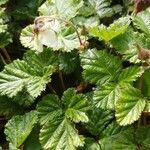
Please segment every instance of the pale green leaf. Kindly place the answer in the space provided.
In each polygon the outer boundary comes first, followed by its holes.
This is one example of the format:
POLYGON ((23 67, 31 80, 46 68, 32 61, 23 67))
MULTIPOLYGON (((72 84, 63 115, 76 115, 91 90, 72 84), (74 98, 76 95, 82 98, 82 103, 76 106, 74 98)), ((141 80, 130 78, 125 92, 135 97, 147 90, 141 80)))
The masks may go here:
POLYGON ((116 105, 116 118, 118 123, 123 126, 130 124, 131 124, 139 119, 141 114, 145 107, 145 105, 146 103, 144 98, 138 89, 136 89, 130 86, 129 88, 122 92, 122 94, 116 105))
POLYGON ((101 39, 107 42, 111 40, 119 35, 124 33, 128 27, 130 23, 129 17, 123 17, 121 18, 120 18, 113 23, 108 27, 107 27, 104 25, 103 24, 97 27, 98 26, 93 27, 89 29, 89 32, 92 36, 97 37, 100 39, 101 39))
POLYGON ((141 68, 136 66, 132 66, 134 67, 129 67, 123 70, 120 75, 118 79, 120 81, 118 82, 130 83, 134 81, 136 81, 136 79, 142 75, 144 71, 145 70, 141 68))
POLYGON ((21 146, 25 140, 28 136, 32 130, 32 129, 34 126, 34 125, 37 121, 37 113, 33 111, 30 112, 25 114, 26 115, 20 116, 15 116, 11 118, 8 122, 5 127, 5 133, 7 137, 7 139, 14 147, 19 148, 20 144, 21 146))
POLYGON ((39 9, 40 14, 46 16, 55 15, 59 15, 57 16, 63 17, 67 19, 70 19, 74 17, 78 14, 78 10, 83 6, 83 1, 81 0, 65 0, 61 1, 57 0, 47 0, 39 9))
POLYGON ((98 26, 100 22, 99 17, 97 16, 92 16, 87 18, 82 16, 78 16, 74 18, 73 19, 73 23, 76 25, 78 25, 82 27, 83 26, 87 28, 92 27, 98 26))
POLYGON ((136 27, 143 31, 144 33, 150 37, 150 18, 149 20, 150 16, 150 8, 146 9, 146 10, 139 13, 134 17, 136 18, 133 18, 134 23, 136 27))
POLYGON ((7 0, 1 0, 0 2, 0 6, 7 3, 9 1, 7 0))
POLYGON ((93 8, 97 14, 98 14, 100 18, 109 17, 110 17, 115 14, 122 11, 122 9, 121 5, 115 5, 111 7, 111 2, 113 1, 109 0, 99 0, 101 1, 93 0, 89 0, 89 1, 93 7, 93 8))
MULTIPOLYGON (((119 84, 115 83, 109 83, 105 85, 96 89, 96 91, 94 91, 93 100, 94 98, 94 103, 95 103, 97 107, 99 107, 103 109, 113 109, 114 111, 117 102, 121 94, 122 90, 123 87, 119 84)), ((126 86, 128 85, 123 85, 126 86)))
POLYGON ((77 150, 75 149, 79 146, 83 146, 84 142, 83 143, 84 138, 82 136, 78 135, 78 133, 74 126, 68 119, 64 118, 57 118, 59 119, 52 120, 42 127, 44 128, 41 129, 40 138, 41 144, 43 145, 44 149, 59 150, 57 149, 64 150, 62 149, 69 150, 77 150))
POLYGON ((0 73, 0 89, 1 95, 7 95, 10 97, 16 96, 17 94, 25 88, 30 95, 34 98, 35 98, 40 95, 43 90, 45 90, 46 86, 47 83, 50 82, 50 77, 55 70, 56 68, 54 70, 55 63, 53 53, 52 54, 51 50, 45 50, 40 54, 33 54, 32 57, 28 55, 25 59, 24 57, 25 60, 16 60, 14 61, 10 64, 5 66, 4 70, 0 73), (47 59, 44 58, 52 59, 47 62, 47 59), (44 54, 43 53, 46 53, 46 55, 44 54))
POLYGON ((76 91, 73 89, 68 89, 68 90, 64 92, 62 99, 62 100, 64 103, 66 110, 65 114, 67 118, 69 118, 75 122, 88 122, 88 117, 86 113, 86 112, 89 108, 88 106, 88 102, 86 98, 83 94, 76 94, 76 91))
POLYGON ((93 49, 89 49, 89 50, 81 55, 81 62, 83 69, 84 69, 83 74, 84 79, 90 82, 91 83, 98 84, 102 84, 106 83, 110 81, 114 81, 117 77, 117 76, 120 71, 122 67, 121 60, 118 60, 120 59, 116 57, 107 53, 105 50, 98 51, 93 49))

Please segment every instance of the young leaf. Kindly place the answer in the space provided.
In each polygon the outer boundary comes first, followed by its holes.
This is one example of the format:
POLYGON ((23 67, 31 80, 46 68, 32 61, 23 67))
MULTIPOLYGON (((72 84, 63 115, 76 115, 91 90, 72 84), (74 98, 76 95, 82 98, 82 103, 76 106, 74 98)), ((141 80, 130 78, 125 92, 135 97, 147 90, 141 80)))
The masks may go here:
POLYGON ((6 65, 4 70, 0 73, 0 91, 2 95, 7 95, 10 97, 16 96, 17 94, 25 88, 30 95, 35 98, 46 88, 46 84, 50 81, 50 77, 53 72, 54 72, 56 68, 54 70, 55 62, 53 67, 52 65, 54 64, 50 64, 54 61, 53 56, 50 50, 48 56, 46 51, 42 52, 47 54, 39 54, 41 55, 36 54, 32 56, 34 57, 28 56, 24 59, 26 60, 16 60, 12 63, 8 65, 6 65), (48 62, 43 63, 46 61, 45 56, 49 58, 50 59, 51 58, 53 59, 48 62))
POLYGON ((138 120, 141 114, 145 107, 146 102, 145 101, 145 100, 139 90, 134 88, 130 86, 129 85, 128 90, 126 87, 126 90, 122 92, 122 94, 118 101, 116 105, 116 118, 118 123, 123 126, 130 124, 131 124, 135 121, 138 120))
POLYGON ((88 107, 88 103, 86 98, 83 94, 79 94, 77 95, 75 90, 73 89, 68 89, 68 90, 64 92, 62 99, 62 101, 63 101, 66 108, 65 116, 73 121, 78 123, 79 122, 88 122, 88 115, 87 117, 86 112, 89 108, 88 107))
POLYGON ((118 79, 119 81, 120 82, 129 83, 134 81, 143 74, 144 70, 143 69, 139 67, 133 66, 134 67, 129 67, 123 70, 120 75, 118 79))
POLYGON ((41 14, 45 16, 53 15, 57 15, 61 17, 65 18, 69 20, 77 15, 78 13, 79 7, 80 9, 83 5, 83 1, 81 0, 65 0, 61 1, 57 0, 51 1, 47 0, 39 9, 40 13, 41 14))
MULTIPOLYGON (((119 98, 122 91, 121 91, 123 87, 119 84, 115 83, 109 83, 105 85, 104 85, 101 87, 100 87, 94 91, 93 100, 94 98, 94 103, 95 103, 97 107, 99 107, 103 109, 113 109, 114 111, 117 102, 119 98)), ((126 86, 128 85, 124 85, 124 87, 126 86)))
POLYGON ((5 127, 5 133, 7 137, 7 139, 11 144, 13 147, 18 148, 19 148, 20 144, 21 146, 25 140, 28 136, 32 130, 32 129, 34 126, 34 125, 37 121, 37 113, 33 111, 30 112, 25 114, 26 115, 20 116, 15 116, 11 118, 8 122, 5 127))
POLYGON ((89 33, 96 37, 98 37, 98 38, 103 40, 107 42, 111 40, 119 35, 124 33, 128 27, 130 23, 129 17, 123 17, 125 18, 121 18, 116 21, 113 23, 108 27, 106 27, 106 26, 102 24, 101 26, 97 27, 93 27, 89 29, 89 33))
POLYGON ((114 81, 117 77, 117 75, 120 71, 122 67, 121 62, 118 58, 109 54, 103 50, 99 51, 97 51, 93 49, 89 49, 89 50, 81 55, 81 63, 84 70, 83 73, 83 77, 88 81, 91 83, 98 84, 102 84, 106 83, 110 81, 114 81))
POLYGON ((41 144, 43 145, 44 149, 48 149, 55 150, 57 149, 76 150, 77 147, 82 146, 83 146, 84 142, 83 143, 84 138, 82 136, 78 135, 78 133, 73 124, 72 122, 65 118, 57 118, 57 119, 49 121, 46 125, 45 124, 41 130, 40 137, 41 144))

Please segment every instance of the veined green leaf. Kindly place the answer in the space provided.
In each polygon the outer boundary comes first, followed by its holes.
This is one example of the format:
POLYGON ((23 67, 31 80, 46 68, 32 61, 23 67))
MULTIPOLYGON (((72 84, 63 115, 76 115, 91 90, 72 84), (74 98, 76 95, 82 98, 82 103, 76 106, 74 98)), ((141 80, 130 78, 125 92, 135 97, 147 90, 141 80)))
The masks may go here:
POLYGON ((101 150, 100 145, 95 139, 91 138, 86 138, 85 141, 84 147, 79 148, 79 150, 101 150))
POLYGON ((42 101, 38 104, 37 108, 39 119, 40 117, 40 122, 41 124, 45 124, 47 122, 51 120, 53 120, 57 119, 57 117, 63 113, 63 110, 62 110, 60 101, 58 97, 59 96, 53 95, 48 95, 44 97, 42 101))
POLYGON ((137 14, 135 18, 133 18, 134 23, 136 27, 143 31, 149 38, 150 36, 150 18, 149 20, 150 16, 150 8, 146 9, 146 10, 141 12, 137 14))
POLYGON ((78 54, 76 52, 66 53, 62 52, 64 53, 60 53, 59 58, 59 63, 60 61, 59 65, 59 69, 66 73, 67 74, 71 73, 77 69, 79 64, 80 64, 78 54))
POLYGON ((119 81, 120 82, 129 83, 134 81, 143 74, 144 71, 145 70, 139 67, 133 66, 134 67, 129 67, 123 70, 120 75, 118 79, 119 81))
POLYGON ((100 142, 101 148, 103 150, 111 150, 109 149, 116 150, 123 150, 121 149, 128 150, 136 150, 137 148, 137 147, 135 143, 134 134, 134 130, 131 128, 126 128, 128 129, 121 128, 118 124, 114 123, 112 124, 110 124, 110 126, 106 128, 106 134, 102 135, 104 136, 101 140, 100 138, 99 144, 100 142))
POLYGON ((3 115, 9 118, 10 117, 14 115, 18 115, 23 113, 24 112, 24 108, 17 103, 15 102, 11 99, 7 97, 3 96, 1 97, 0 98, 0 115, 3 115))
POLYGON ((9 1, 7 0, 1 0, 0 2, 0 6, 7 3, 9 1))
POLYGON ((125 86, 115 83, 109 83, 101 87, 99 87, 95 92, 94 90, 93 100, 94 98, 94 103, 95 103, 97 107, 99 107, 103 109, 113 109, 114 111, 117 102, 121 94, 123 86, 125 88, 127 85, 128 84, 124 85, 125 86))
POLYGON ((129 88, 128 88, 124 91, 123 91, 121 96, 116 105, 116 118, 118 123, 123 126, 130 124, 131 124, 135 121, 138 120, 141 114, 145 107, 145 105, 146 103, 144 98, 138 89, 136 89, 130 86, 129 88))
POLYGON ((68 89, 68 90, 64 92, 62 99, 62 100, 64 103, 66 110, 65 114, 67 118, 69 118, 75 122, 88 122, 88 117, 86 113, 86 112, 89 108, 88 106, 88 102, 86 98, 83 94, 76 94, 76 91, 73 89, 68 89))
POLYGON ((113 23, 108 27, 104 26, 106 25, 101 25, 97 27, 93 27, 89 29, 89 33, 94 36, 107 42, 111 40, 119 35, 124 33, 128 27, 130 23, 129 17, 123 17, 125 18, 121 18, 116 21, 113 23))
POLYGON ((41 129, 40 138, 41 144, 43 145, 45 149, 49 149, 53 150, 60 149, 72 150, 76 150, 77 147, 82 146, 83 146, 84 142, 83 143, 84 138, 82 136, 78 135, 78 133, 73 124, 68 119, 64 118, 58 118, 54 120, 52 120, 42 127, 44 128, 41 129))
POLYGON ((81 94, 76 94, 76 90, 71 88, 64 92, 61 101, 59 100, 58 96, 52 95, 48 95, 42 99, 44 100, 40 102, 37 107, 38 112, 41 125, 43 125, 43 126, 40 132, 40 139, 42 146, 46 149, 51 149, 53 150, 58 149, 75 150, 77 146, 82 146, 84 142, 83 141, 84 138, 82 136, 78 135, 78 133, 73 123, 74 122, 87 122, 88 120, 88 116, 87 118, 86 112, 88 109, 88 105, 86 97, 85 97, 81 94))
POLYGON ((1 95, 7 95, 10 97, 16 96, 17 94, 25 88, 30 95, 34 98, 36 98, 44 89, 45 91, 46 85, 49 81, 50 83, 50 77, 55 70, 56 68, 54 69, 55 64, 54 61, 53 56, 50 50, 49 50, 48 54, 47 51, 48 50, 46 50, 42 52, 47 54, 40 54, 41 55, 36 54, 32 56, 32 57, 28 55, 25 59, 26 60, 16 60, 12 63, 8 65, 6 65, 4 70, 0 73, 0 89, 1 95), (45 56, 47 55, 48 59, 52 59, 48 62, 43 63, 46 61, 45 56), (53 65, 54 63, 54 67, 53 65))
POLYGON ((117 77, 117 75, 120 71, 122 67, 121 60, 118 58, 109 54, 103 50, 99 51, 97 51, 93 49, 89 49, 89 50, 81 55, 81 63, 84 70, 83 73, 83 77, 88 81, 91 83, 98 84, 102 84, 106 83, 110 81, 114 81, 117 77))
POLYGON ((88 114, 89 118, 89 121, 86 126, 87 130, 93 135, 98 136, 100 136, 102 133, 111 122, 113 121, 114 117, 114 113, 112 111, 106 110, 107 111, 97 108, 93 107, 93 111, 92 109, 88 114))
POLYGON ((37 121, 37 113, 33 111, 30 112, 25 114, 26 115, 20 116, 15 116, 11 118, 8 122, 5 127, 5 133, 7 137, 7 139, 11 144, 13 147, 18 148, 19 148, 20 145, 23 144, 23 143, 28 136, 32 130, 32 129, 34 126, 34 125, 37 121))
POLYGON ((65 0, 61 1, 57 0, 47 0, 39 9, 40 14, 46 16, 53 15, 57 15, 61 17, 63 17, 67 19, 70 19, 74 17, 78 14, 78 10, 83 6, 83 1, 81 0, 65 0))
POLYGON ((111 2, 113 1, 109 0, 99 0, 101 1, 93 0, 89 0, 89 1, 93 7, 93 8, 97 14, 98 14, 100 18, 109 17, 110 17, 115 14, 122 11, 122 9, 121 5, 117 5, 111 6, 111 2))

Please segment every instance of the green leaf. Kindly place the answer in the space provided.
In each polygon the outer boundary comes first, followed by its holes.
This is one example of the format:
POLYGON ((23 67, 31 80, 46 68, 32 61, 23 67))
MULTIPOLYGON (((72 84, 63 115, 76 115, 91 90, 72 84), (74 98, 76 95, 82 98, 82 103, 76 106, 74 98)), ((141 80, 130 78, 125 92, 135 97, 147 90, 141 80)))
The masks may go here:
POLYGON ((87 18, 82 16, 78 16, 74 18, 73 19, 73 23, 76 25, 83 27, 83 26, 87 28, 94 27, 99 25, 100 21, 98 16, 92 16, 87 18))
POLYGON ((139 119, 141 114, 145 107, 146 102, 145 101, 145 100, 139 90, 134 88, 130 86, 129 88, 124 91, 123 92, 121 96, 116 105, 116 118, 118 123, 123 126, 130 124, 131 124, 139 119))
POLYGON ((73 121, 78 123, 79 122, 88 122, 88 117, 86 113, 86 112, 89 108, 88 106, 88 102, 86 98, 83 94, 76 94, 76 91, 73 89, 68 89, 68 90, 64 92, 62 99, 62 101, 63 101, 66 108, 65 116, 68 118, 69 118, 73 121))
POLYGON ((60 53, 59 58, 59 63, 60 61, 59 68, 61 70, 67 74, 71 73, 77 69, 78 69, 79 63, 79 58, 77 54, 78 53, 73 52, 71 53, 60 53))
POLYGON ((120 81, 118 82, 130 83, 134 81, 136 81, 136 79, 142 75, 144 71, 145 70, 141 68, 136 66, 132 66, 134 67, 129 67, 123 70, 120 75, 118 79, 120 81))
POLYGON ((57 119, 57 116, 61 115, 63 112, 61 106, 60 101, 58 97, 59 96, 54 95, 50 94, 52 95, 48 95, 44 97, 42 101, 38 104, 37 108, 39 119, 40 117, 40 122, 41 124, 45 124, 47 122, 51 120, 53 120, 57 119))
POLYGON ((88 116, 87 118, 86 111, 88 110, 88 106, 86 97, 81 94, 76 94, 75 90, 71 88, 64 92, 61 101, 59 100, 58 96, 54 95, 48 95, 45 97, 43 99, 38 105, 37 108, 41 125, 42 125, 42 128, 40 132, 40 139, 41 143, 45 150, 46 149, 51 149, 53 150, 58 149, 75 150, 77 146, 82 146, 84 138, 82 136, 78 135, 78 132, 75 127, 73 122, 71 120, 75 122, 87 122, 88 120, 88 116))
POLYGON ((93 10, 94 8, 97 14, 98 14, 100 18, 109 17, 110 17, 116 13, 121 12, 122 10, 122 9, 121 5, 115 5, 111 7, 111 2, 113 1, 109 0, 103 0, 99 1, 95 0, 89 0, 89 1, 93 7, 93 10))
POLYGON ((83 6, 83 1, 81 0, 65 0, 61 1, 57 0, 51 1, 52 0, 47 0, 39 9, 40 14, 44 15, 45 16, 53 15, 57 15, 61 17, 63 17, 70 20, 70 19, 74 17, 78 14, 78 10, 83 6))
POLYGON ((122 90, 123 87, 128 86, 126 85, 125 84, 122 88, 122 85, 114 83, 109 83, 105 85, 103 85, 103 86, 96 89, 96 91, 94 91, 93 100, 94 98, 94 103, 95 103, 97 107, 99 107, 103 109, 113 109, 114 111, 117 102, 121 94, 122 90))
POLYGON ((0 6, 7 3, 9 1, 7 0, 1 0, 0 2, 0 6))
POLYGON ((114 114, 113 112, 108 110, 106 111, 103 110, 98 108, 93 107, 93 109, 88 113, 89 119, 89 121, 86 126, 87 129, 91 134, 96 136, 100 136, 107 126, 111 123, 114 118, 114 114))
POLYGON ((149 20, 150 16, 150 8, 146 9, 146 10, 141 12, 137 14, 135 18, 133 18, 134 23, 137 28, 141 30, 149 37, 150 37, 150 18, 149 20))
POLYGON ((136 144, 135 143, 134 134, 134 130, 132 128, 122 129, 119 125, 115 124, 112 124, 107 130, 106 128, 107 133, 108 134, 99 141, 101 145, 102 150, 111 150, 109 149, 116 150, 136 150, 137 148, 136 144))
POLYGON ((141 60, 138 59, 138 50, 136 46, 134 45, 137 44, 141 47, 147 49, 149 49, 150 47, 150 38, 147 38, 144 34, 136 32, 131 28, 128 28, 125 33, 120 35, 113 39, 111 41, 112 46, 117 50, 117 52, 121 53, 123 55, 123 59, 126 60, 127 60, 133 63, 139 63, 141 60))
POLYGON ((24 112, 24 108, 20 106, 20 105, 15 102, 13 102, 13 100, 9 98, 3 96, 1 97, 0 98, 0 115, 5 115, 3 116, 10 117, 15 115, 22 114, 24 112))
POLYGON ((42 150, 42 149, 39 139, 39 126, 35 126, 30 134, 24 143, 24 149, 27 150, 31 150, 35 149, 38 150, 42 150))
POLYGON ((150 135, 149 137, 150 133, 150 126, 148 125, 146 125, 146 126, 138 128, 136 131, 136 138, 138 142, 138 144, 143 146, 143 150, 145 147, 145 150, 150 148, 150 135))
POLYGON ((86 138, 85 141, 84 147, 79 148, 79 150, 101 150, 100 145, 95 139, 91 138, 86 138))
POLYGON ((150 74, 150 70, 146 70, 143 75, 143 86, 144 84, 142 91, 143 94, 149 98, 150 98, 150 79, 149 81, 150 74))
POLYGON ((129 17, 123 17, 121 18, 120 18, 109 26, 110 27, 107 27, 104 25, 103 24, 97 27, 98 26, 93 27, 89 29, 89 32, 92 36, 97 37, 100 39, 101 39, 107 42, 111 40, 119 35, 124 33, 128 27, 130 23, 129 17))
POLYGON ((42 127, 44 128, 41 129, 40 138, 41 143, 44 147, 44 149, 49 149, 54 150, 58 149, 75 150, 79 146, 83 146, 83 142, 84 138, 83 137, 78 135, 78 133, 73 124, 68 119, 64 118, 57 118, 59 119, 52 120, 42 127))
POLYGON ((54 61, 53 57, 54 57, 52 52, 49 50, 48 54, 46 49, 44 52, 43 50, 43 54, 37 55, 39 54, 32 55, 32 58, 29 54, 25 59, 26 60, 16 60, 14 61, 10 64, 5 66, 5 68, 0 74, 0 89, 1 95, 7 95, 10 97, 16 96, 17 94, 25 88, 30 95, 35 98, 40 95, 43 90, 45 90, 46 86, 47 83, 50 82, 50 77, 55 70, 54 68, 55 64, 56 63, 50 64, 54 61), (53 59, 47 62, 46 59, 47 61, 46 57, 50 58, 48 59, 52 58, 53 59), (45 52, 46 54, 46 55, 44 54, 45 52), (46 61, 45 63, 43 62, 46 61))
POLYGON ((28 136, 32 130, 32 129, 34 126, 34 125, 37 121, 37 113, 33 111, 30 112, 25 114, 26 115, 20 116, 15 116, 11 118, 8 122, 5 127, 5 133, 7 137, 7 139, 14 147, 19 148, 20 144, 21 146, 25 140, 28 136))
POLYGON ((91 83, 98 84, 102 84, 106 83, 110 81, 114 81, 117 77, 117 75, 120 71, 122 67, 121 62, 118 58, 109 54, 105 51, 104 50, 98 51, 97 51, 93 49, 89 49, 89 50, 81 55, 81 62, 83 69, 84 69, 83 74, 84 79, 90 82, 91 83))

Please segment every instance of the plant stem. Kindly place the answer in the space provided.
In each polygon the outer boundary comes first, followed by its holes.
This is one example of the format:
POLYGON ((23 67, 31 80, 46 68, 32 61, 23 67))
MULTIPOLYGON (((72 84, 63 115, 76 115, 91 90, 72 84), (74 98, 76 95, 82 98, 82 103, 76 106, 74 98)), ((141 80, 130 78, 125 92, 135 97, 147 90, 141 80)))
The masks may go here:
POLYGON ((65 85, 64 84, 62 72, 59 70, 59 76, 61 83, 63 91, 65 91, 65 85))
POLYGON ((1 48, 0 50, 1 50, 6 58, 8 63, 11 63, 11 59, 6 49, 5 48, 1 48))
POLYGON ((1 53, 0 52, 0 57, 2 61, 4 64, 5 66, 7 64, 1 53))
POLYGON ((52 93, 57 94, 53 87, 52 88, 51 84, 48 84, 48 87, 52 93))

